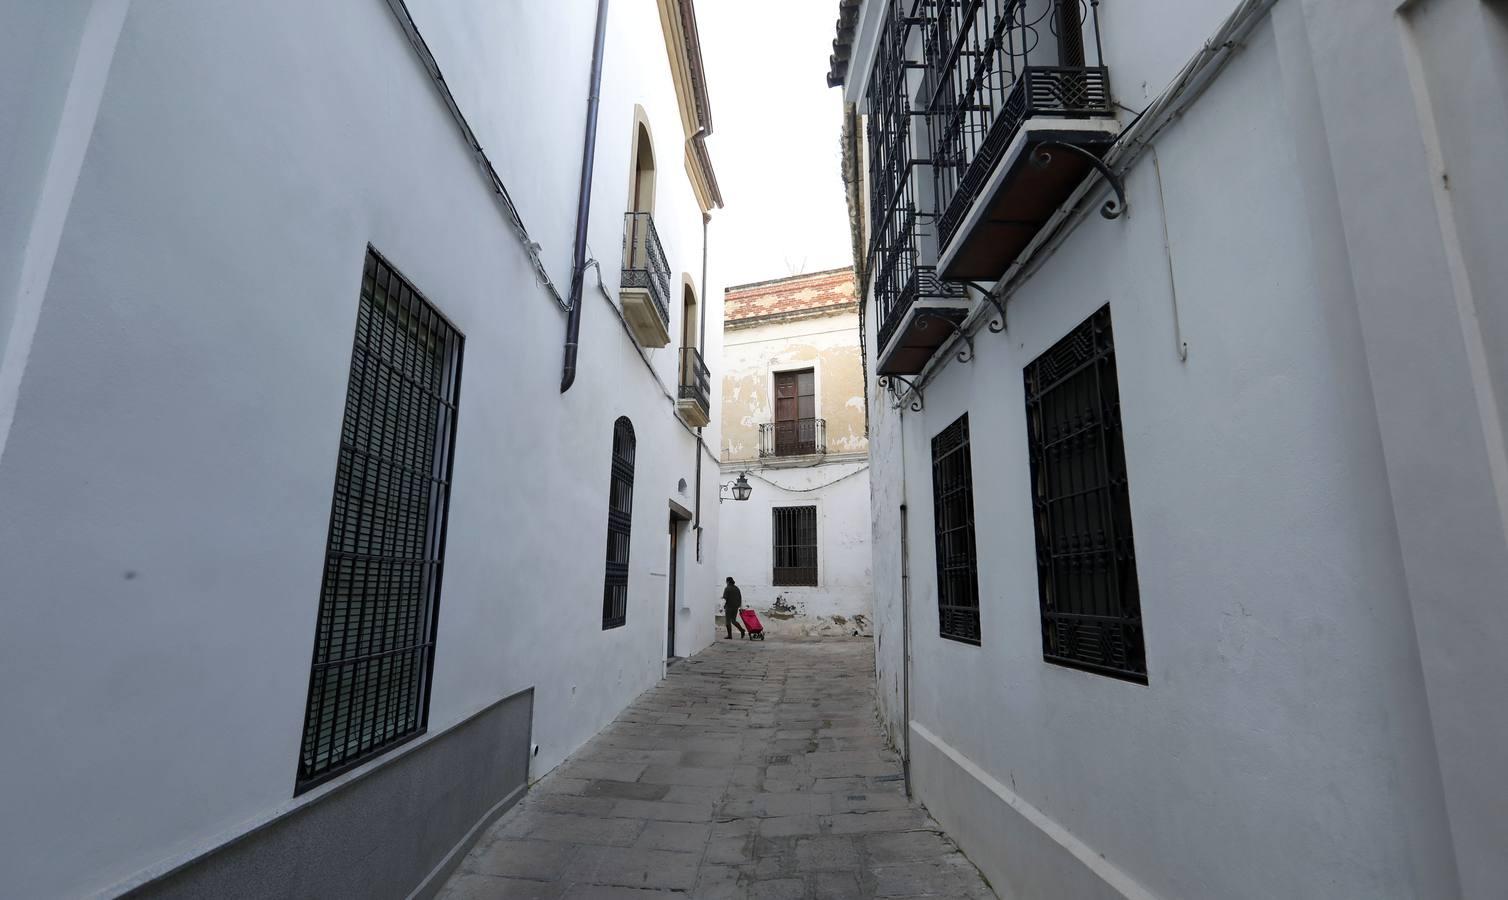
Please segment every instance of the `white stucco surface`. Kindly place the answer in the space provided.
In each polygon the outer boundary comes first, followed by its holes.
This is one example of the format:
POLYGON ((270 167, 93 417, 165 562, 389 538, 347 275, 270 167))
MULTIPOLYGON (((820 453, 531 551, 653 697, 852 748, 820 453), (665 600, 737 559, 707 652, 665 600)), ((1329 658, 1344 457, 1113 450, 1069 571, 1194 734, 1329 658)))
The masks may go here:
POLYGON ((731 289, 729 305, 749 318, 730 321, 723 337, 721 481, 728 484, 745 471, 753 488, 749 501, 725 500, 720 511, 719 578, 732 576, 740 586, 745 604, 755 607, 771 634, 871 634, 871 598, 868 449, 857 311, 853 304, 851 271, 790 277, 731 289), (812 370, 812 415, 824 423, 825 453, 794 456, 759 456, 777 449, 771 437, 761 445, 761 430, 775 421, 775 381, 779 373, 812 370), (814 506, 817 525, 817 585, 774 585, 773 508, 814 506))
MULTIPOLYGON (((577 386, 558 394, 564 314, 544 289, 396 20, 384 2, 210 4, 129 2, 93 127, 65 135, 83 156, 19 387, 15 418, 0 461, 0 573, 7 623, 0 630, 0 715, 7 723, 0 778, 1 893, 32 897, 88 895, 197 853, 319 792, 292 799, 362 260, 370 242, 466 335, 461 401, 428 735, 433 736, 501 697, 534 686, 536 775, 552 768, 662 675, 666 635, 669 500, 695 507, 696 438, 674 418, 675 347, 650 352, 651 374, 588 273, 577 386), (600 629, 611 428, 620 414, 633 420, 638 440, 628 625, 600 629)), ((561 291, 566 290, 592 32, 588 4, 417 4, 412 11, 481 142, 495 162, 561 291)), ((648 110, 662 167, 655 220, 674 274, 700 279, 702 220, 682 164, 683 138, 656 6, 647 0, 614 2, 606 60, 590 243, 615 294, 634 103, 648 110)), ((713 596, 718 467, 708 451, 702 458, 702 562, 691 535, 683 539, 676 653, 692 654, 711 641, 710 609, 687 608, 686 598, 713 596)), ((37 62, 39 93, 0 90, 0 119, 37 130, 4 146, 5 171, 33 172, 56 118, 37 110, 72 64, 37 62)), ((0 260, 11 253, 25 204, 0 207, 0 260)), ((710 304, 706 356, 717 378, 721 304, 710 304)), ((64 55, 69 39, 45 36, 64 55)), ((716 410, 707 445, 718 446, 716 410)))
MULTIPOLYGON (((867 460, 861 459, 810 467, 762 468, 749 474, 753 489, 749 501, 725 501, 720 511, 719 578, 733 577, 741 589, 745 605, 753 606, 773 636, 785 631, 819 634, 870 634, 870 536, 867 518, 869 483, 867 460), (817 586, 773 586, 772 511, 775 507, 815 506, 817 525, 817 586)), ((723 482, 735 479, 742 468, 724 467, 723 482)))
MULTIPOLYGON (((901 504, 908 505, 912 657, 909 700, 915 789, 1004 897, 1044 897, 1049 886, 1094 884, 1065 896, 1493 898, 1504 877, 1508 806, 1500 773, 1508 724, 1493 686, 1504 683, 1502 585, 1508 581, 1502 466, 1503 255, 1485 249, 1503 230, 1504 184, 1477 167, 1504 138, 1502 17, 1477 4, 1432 0, 1400 19, 1390 3, 1279 1, 1204 96, 1154 143, 1165 185, 1161 198, 1149 154, 1126 174, 1130 214, 1112 223, 1090 215, 1010 300, 1006 333, 979 332, 972 364, 950 364, 926 379, 924 412, 897 411, 872 392, 871 468, 877 664, 882 717, 898 742, 905 741, 901 504), (1043 662, 1021 369, 1107 302, 1112 311, 1149 682, 1144 687, 1043 662), (964 412, 970 421, 982 647, 938 637, 929 441, 964 412), (1165 215, 1188 362, 1179 361, 1162 228, 1165 215)), ((1138 23, 1104 5, 1101 34, 1119 100, 1138 109, 1231 9, 1185 2, 1138 23)))

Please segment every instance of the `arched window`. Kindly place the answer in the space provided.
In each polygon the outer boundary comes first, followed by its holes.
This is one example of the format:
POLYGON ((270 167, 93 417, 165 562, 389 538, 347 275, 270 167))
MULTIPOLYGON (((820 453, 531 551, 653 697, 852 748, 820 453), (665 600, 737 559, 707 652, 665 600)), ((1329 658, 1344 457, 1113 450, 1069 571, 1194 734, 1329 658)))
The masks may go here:
POLYGON ((648 127, 643 118, 639 117, 635 125, 635 135, 633 155, 632 185, 629 199, 631 212, 651 214, 654 212, 656 171, 653 147, 648 127))
POLYGON ((682 322, 682 335, 681 346, 701 349, 698 346, 698 314, 697 297, 691 284, 687 283, 683 287, 682 322))
POLYGON ((624 625, 626 621, 627 596, 635 449, 636 443, 633 427, 628 417, 619 417, 614 426, 613 435, 602 624, 603 630, 624 625))

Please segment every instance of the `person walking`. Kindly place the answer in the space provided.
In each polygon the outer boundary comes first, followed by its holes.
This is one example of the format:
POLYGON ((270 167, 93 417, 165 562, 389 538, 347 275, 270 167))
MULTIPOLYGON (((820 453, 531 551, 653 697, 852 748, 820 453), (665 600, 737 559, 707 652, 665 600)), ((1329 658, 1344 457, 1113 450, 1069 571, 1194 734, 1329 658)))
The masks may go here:
POLYGON ((739 620, 738 614, 742 604, 741 591, 736 585, 732 576, 726 578, 726 585, 722 595, 724 603, 725 621, 727 628, 727 639, 731 640, 733 636, 732 632, 735 627, 739 630, 740 639, 746 638, 746 632, 739 620))

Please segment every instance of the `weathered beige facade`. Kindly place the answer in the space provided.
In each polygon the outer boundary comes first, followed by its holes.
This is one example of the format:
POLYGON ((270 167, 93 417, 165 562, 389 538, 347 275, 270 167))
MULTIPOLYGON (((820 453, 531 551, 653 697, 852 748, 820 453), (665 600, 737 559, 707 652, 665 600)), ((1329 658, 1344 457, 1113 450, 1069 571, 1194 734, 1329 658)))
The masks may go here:
POLYGON ((759 459, 760 426, 772 423, 774 416, 773 392, 777 373, 812 368, 816 381, 815 416, 825 422, 827 454, 867 454, 863 372, 859 343, 858 312, 852 270, 847 268, 729 288, 727 292, 722 393, 724 430, 721 457, 725 463, 759 459))
POLYGON ((739 286, 726 291, 722 395, 724 430, 720 450, 724 485, 743 475, 753 487, 748 500, 722 503, 718 574, 734 577, 741 586, 745 603, 759 611, 767 626, 778 633, 869 633, 871 578, 868 461, 863 369, 853 271, 846 268, 739 286))

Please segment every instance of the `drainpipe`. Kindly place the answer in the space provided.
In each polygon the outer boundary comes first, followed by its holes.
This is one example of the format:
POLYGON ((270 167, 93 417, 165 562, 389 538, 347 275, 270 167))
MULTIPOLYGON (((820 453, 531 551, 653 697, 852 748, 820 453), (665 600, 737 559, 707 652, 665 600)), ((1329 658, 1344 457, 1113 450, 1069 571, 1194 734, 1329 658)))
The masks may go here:
POLYGON ((910 717, 911 643, 911 621, 908 510, 907 505, 904 429, 904 414, 897 414, 900 447, 902 500, 899 508, 900 522, 902 629, 903 670, 902 675, 902 756, 904 787, 907 798, 911 799, 913 795, 912 787, 910 717))
MULTIPOLYGON (((699 310, 699 352, 705 353, 706 313, 708 302, 707 291, 708 231, 710 220, 710 214, 703 211, 703 237, 701 283, 701 302, 699 310)), ((703 442, 703 430, 700 426, 697 430, 697 447, 696 452, 694 522, 697 544, 696 551, 700 563, 701 534, 700 515, 701 499, 703 442)))
POLYGON ((567 326, 564 348, 564 358, 560 393, 566 393, 574 383, 576 372, 590 203, 590 195, 592 186, 603 57, 609 0, 598 0, 597 14, 588 98, 581 174, 580 179, 567 326))

